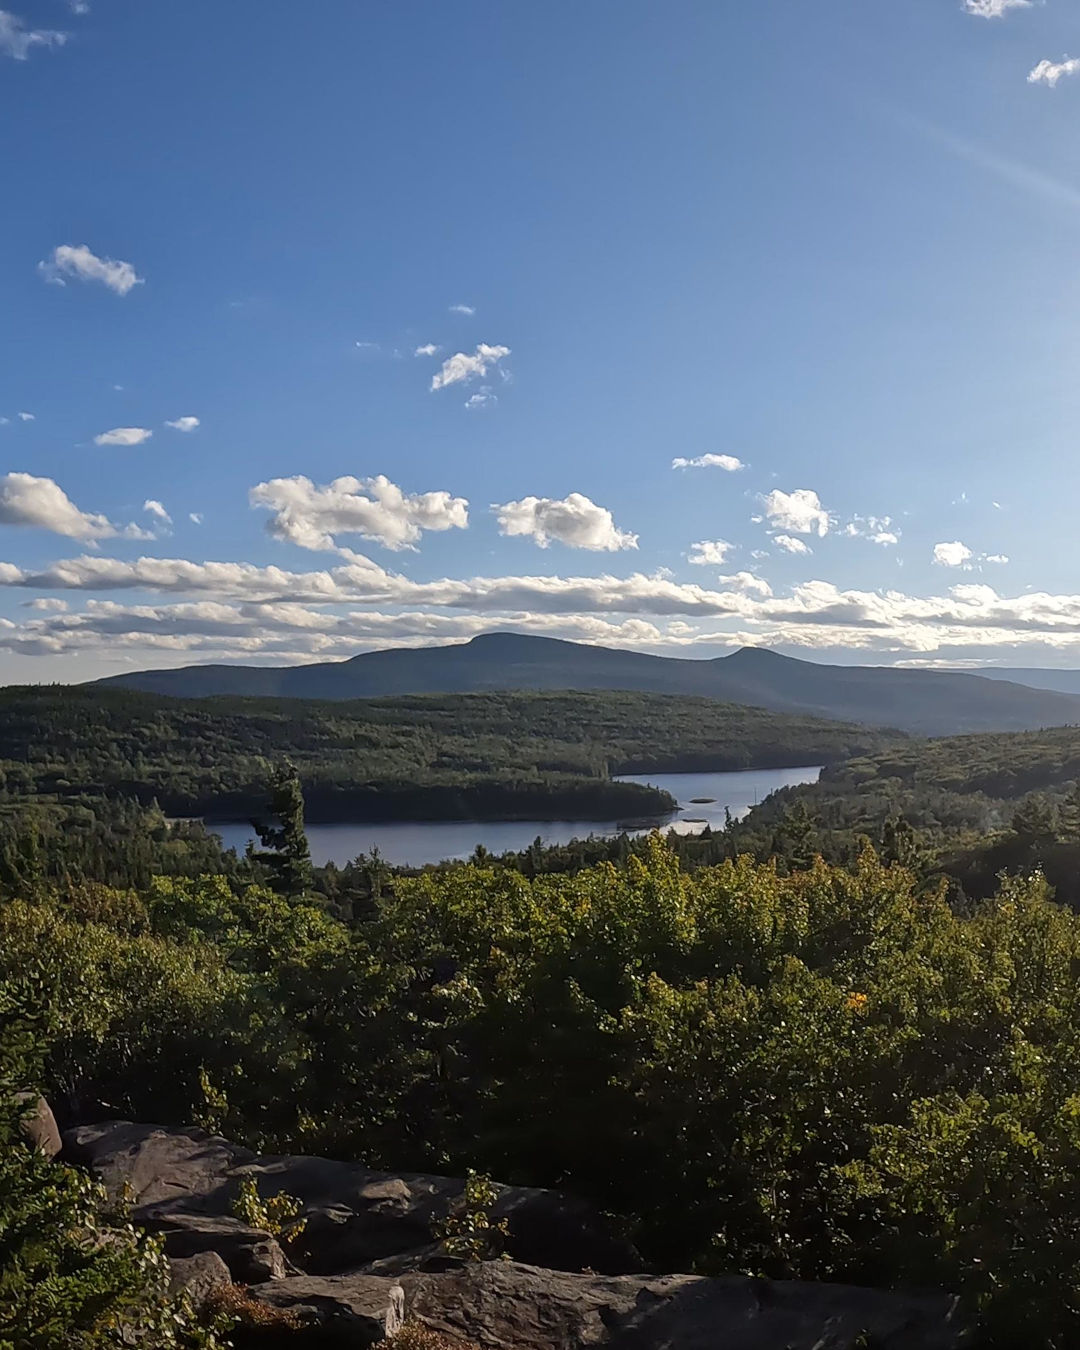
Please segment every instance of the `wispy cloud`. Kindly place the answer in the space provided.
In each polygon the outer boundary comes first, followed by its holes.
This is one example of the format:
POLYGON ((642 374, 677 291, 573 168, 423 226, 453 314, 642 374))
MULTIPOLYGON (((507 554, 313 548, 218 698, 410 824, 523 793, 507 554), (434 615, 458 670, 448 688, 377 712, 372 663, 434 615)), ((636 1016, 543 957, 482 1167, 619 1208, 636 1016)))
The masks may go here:
POLYGON ((1002 18, 1010 10, 1031 7, 1032 0, 964 0, 963 7, 965 12, 974 16, 986 18, 1002 18))
POLYGON ((1035 168, 1007 158, 945 130, 914 118, 905 118, 906 123, 914 129, 957 157, 989 172, 1020 191, 1055 204, 1080 209, 1080 188, 1035 168))
POLYGON ((26 411, 20 411, 17 415, 19 420, 25 423, 34 421, 36 419, 34 414, 26 411))
POLYGON ((740 459, 732 455, 708 453, 696 458, 689 458, 677 457, 672 460, 672 468, 678 470, 697 468, 716 468, 728 472, 740 471, 746 467, 740 459))
POLYGON ((435 343, 427 343, 415 348, 414 353, 415 357, 428 357, 436 355, 440 349, 435 343))
POLYGON ((162 503, 155 499, 147 499, 144 503, 143 510, 152 515, 164 524, 172 525, 172 519, 168 512, 162 503))
POLYGON ((436 391, 458 383, 485 376, 496 364, 510 354, 510 349, 504 346, 480 343, 472 355, 458 352, 448 358, 432 379, 430 390, 436 391))
POLYGON ((62 245, 55 248, 50 258, 38 264, 38 269, 51 284, 66 285, 66 278, 73 278, 85 282, 99 282, 118 295, 126 295, 137 285, 142 284, 144 279, 138 276, 134 266, 129 262, 97 257, 86 244, 76 246, 62 245))
POLYGON ((186 433, 194 432, 200 425, 200 418, 189 415, 180 417, 174 420, 167 420, 164 425, 170 428, 186 433))
POLYGON ((154 434, 150 429, 139 427, 118 427, 94 436, 94 444, 98 446, 115 446, 132 447, 143 443, 154 434))
POLYGON ((0 10, 0 53, 20 61, 26 60, 34 48, 48 49, 63 46, 68 39, 69 34, 53 30, 28 28, 21 18, 5 10, 0 10))
POLYGON ((465 316, 471 317, 475 315, 476 311, 475 307, 465 304, 457 304, 449 306, 449 312, 465 316))
POLYGON ((1061 62, 1055 63, 1045 59, 1041 61, 1032 69, 1027 78, 1030 84, 1044 84, 1051 88, 1055 88, 1059 81, 1064 77, 1070 76, 1080 71, 1080 59, 1064 57, 1061 62))

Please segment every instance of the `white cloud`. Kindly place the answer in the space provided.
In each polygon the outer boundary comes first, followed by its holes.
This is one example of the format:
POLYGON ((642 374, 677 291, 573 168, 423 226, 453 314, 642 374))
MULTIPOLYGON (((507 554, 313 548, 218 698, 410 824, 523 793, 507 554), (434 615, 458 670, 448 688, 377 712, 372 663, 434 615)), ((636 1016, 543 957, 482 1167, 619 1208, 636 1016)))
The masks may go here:
POLYGON ((722 577, 725 592, 679 584, 664 576, 595 577, 513 576, 413 582, 362 560, 327 571, 296 573, 239 563, 197 563, 176 559, 142 558, 132 562, 84 555, 34 573, 0 562, 0 586, 47 591, 154 590, 193 597, 174 604, 128 606, 92 598, 80 614, 48 614, 22 625, 0 625, 0 646, 28 654, 117 650, 276 656, 282 660, 351 655, 359 645, 396 645, 468 637, 496 626, 618 644, 659 647, 777 645, 821 651, 848 649, 917 656, 952 651, 977 655, 990 648, 1062 653, 1080 662, 1080 595, 1032 593, 1006 598, 982 583, 951 586, 944 595, 916 597, 893 591, 843 591, 824 581, 810 580, 777 597, 758 578, 722 577), (343 614, 335 608, 350 604, 364 606, 343 614))
POLYGON ((722 540, 699 541, 692 544, 687 558, 690 563, 696 565, 723 565, 734 546, 730 543, 722 540))
POLYGON ((1010 560, 1008 555, 1000 554, 994 554, 990 555, 986 555, 983 560, 988 563, 992 564, 1001 565, 1008 564, 1010 560))
POLYGON ((29 412, 21 411, 17 415, 19 420, 23 422, 30 422, 36 420, 35 415, 29 412))
POLYGON ((765 598, 771 597, 773 593, 771 587, 768 582, 746 571, 741 571, 732 575, 721 575, 719 579, 720 583, 732 589, 749 594, 755 594, 765 598))
POLYGON ((1053 89, 1062 78, 1073 75, 1080 70, 1080 59, 1066 57, 1059 63, 1054 63, 1044 59, 1038 63, 1028 75, 1028 82, 1032 84, 1042 83, 1053 89))
POLYGON ((745 464, 735 456, 724 454, 715 454, 710 453, 691 459, 678 457, 672 460, 672 469, 707 468, 717 468, 727 472, 735 472, 746 468, 745 464))
POLYGON ((470 317, 474 316, 476 312, 475 307, 465 304, 456 304, 449 307, 449 312, 470 317))
POLYGON ((164 506, 160 501, 153 499, 148 499, 144 502, 143 509, 144 511, 154 516, 164 524, 172 524, 172 519, 164 506))
POLYGON ((39 269, 47 280, 55 284, 65 285, 65 277, 72 277, 85 282, 99 282, 121 296, 127 295, 135 286, 144 283, 131 263, 98 257, 84 244, 79 246, 63 245, 56 248, 50 260, 38 264, 39 269))
POLYGON ((343 476, 322 487, 303 476, 260 482, 249 493, 252 506, 270 510, 274 513, 266 528, 275 537, 311 550, 340 551, 336 535, 357 535, 395 550, 415 547, 423 531, 441 531, 468 526, 468 501, 444 491, 408 495, 383 475, 368 479, 343 476))
POLYGON ((865 518, 857 516, 845 526, 844 532, 848 537, 865 539, 884 548, 899 544, 900 534, 894 527, 890 517, 869 517, 865 518))
POLYGON ((15 471, 0 477, 0 525, 37 527, 74 539, 93 540, 114 537, 120 532, 104 515, 81 512, 54 480, 15 471))
POLYGON ((167 427, 186 433, 192 432, 200 426, 200 418, 189 415, 180 417, 174 420, 167 420, 164 425, 167 427))
POLYGON ((473 393, 466 401, 464 406, 468 409, 477 409, 497 403, 498 399, 496 395, 491 391, 490 387, 482 387, 478 392, 473 393))
POLYGON ((596 504, 581 493, 572 493, 562 500, 532 497, 492 506, 502 535, 514 537, 530 537, 540 548, 546 548, 554 540, 570 547, 594 551, 615 551, 638 548, 638 536, 616 529, 611 511, 596 504))
POLYGON ((501 360, 510 354, 510 349, 504 346, 484 344, 479 344, 472 355, 458 352, 447 359, 432 380, 431 390, 435 391, 457 383, 484 376, 501 360))
POLYGON ((775 535, 773 542, 782 550, 792 554, 803 555, 810 555, 813 551, 802 539, 785 534, 775 535))
POLYGON ((972 15, 985 18, 1001 18, 1011 9, 1026 8, 1031 6, 1031 0, 964 0, 963 7, 965 12, 972 15))
POLYGON ((831 523, 829 513, 824 509, 816 492, 801 487, 789 494, 776 488, 762 499, 770 527, 797 534, 816 534, 823 537, 828 533, 831 523))
POLYGON ((436 355, 440 349, 438 345, 429 342, 415 348, 414 352, 414 356, 419 357, 428 357, 436 355))
POLYGON ((152 431, 146 428, 136 427, 118 427, 97 435, 93 439, 96 446, 115 446, 132 447, 143 443, 153 435, 152 431))
POLYGON ((40 612, 66 612, 69 606, 67 601, 59 598, 40 597, 23 603, 25 607, 40 612))
POLYGON ((26 60, 33 48, 38 47, 47 49, 64 45, 69 35, 63 32, 52 30, 27 28, 21 18, 7 11, 0 10, 0 53, 21 61, 26 60))
POLYGON ((932 560, 935 565, 950 567, 961 567, 970 562, 974 555, 971 549, 959 541, 937 543, 934 547, 932 560))
POLYGON ((72 13, 76 15, 83 16, 90 12, 91 6, 88 0, 69 0, 69 7, 72 13))
POLYGON ((203 514, 198 512, 190 512, 188 518, 190 522, 196 525, 202 525, 204 518, 203 514))

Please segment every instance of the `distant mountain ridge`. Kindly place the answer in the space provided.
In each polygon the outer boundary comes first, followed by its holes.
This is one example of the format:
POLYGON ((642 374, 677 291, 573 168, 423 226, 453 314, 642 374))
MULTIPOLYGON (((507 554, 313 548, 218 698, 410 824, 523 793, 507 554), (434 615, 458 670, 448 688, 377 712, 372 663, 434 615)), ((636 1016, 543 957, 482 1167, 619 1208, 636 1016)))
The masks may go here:
POLYGON ((727 656, 706 660, 660 656, 514 633, 493 632, 460 644, 364 653, 344 661, 285 667, 207 665, 113 676, 95 683, 178 697, 257 696, 338 700, 409 694, 457 693, 523 689, 544 690, 611 689, 694 695, 785 712, 797 712, 932 735, 1032 729, 1080 723, 1080 696, 1026 686, 970 673, 815 664, 759 648, 743 648, 727 656))

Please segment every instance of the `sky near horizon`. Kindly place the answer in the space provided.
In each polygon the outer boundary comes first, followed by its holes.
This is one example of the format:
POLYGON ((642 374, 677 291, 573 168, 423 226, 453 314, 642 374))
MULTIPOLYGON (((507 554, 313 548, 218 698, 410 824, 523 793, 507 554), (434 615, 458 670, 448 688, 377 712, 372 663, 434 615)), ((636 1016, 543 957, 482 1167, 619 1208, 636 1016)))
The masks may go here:
POLYGON ((147 666, 335 659, 373 648, 461 640, 496 627, 694 657, 755 643, 828 661, 1080 666, 1080 574, 1075 524, 1080 476, 1080 7, 1075 0, 755 0, 561 0, 546 5, 325 0, 305 8, 258 0, 0 0, 0 170, 7 200, 0 218, 0 681, 73 680, 147 666))

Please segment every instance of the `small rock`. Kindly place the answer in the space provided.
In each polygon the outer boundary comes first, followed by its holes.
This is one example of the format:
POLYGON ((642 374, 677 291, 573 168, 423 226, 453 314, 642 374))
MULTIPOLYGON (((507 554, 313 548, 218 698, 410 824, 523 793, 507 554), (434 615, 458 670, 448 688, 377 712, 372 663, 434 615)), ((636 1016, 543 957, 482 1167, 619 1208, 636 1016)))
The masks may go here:
POLYGON ((169 1259, 171 1292, 175 1294, 186 1293, 196 1306, 203 1304, 211 1293, 232 1283, 229 1268, 216 1252, 203 1252, 189 1258, 173 1258, 169 1259))
POLYGON ((36 1093, 21 1092, 16 1094, 16 1101, 29 1106, 28 1114, 23 1117, 20 1123, 21 1133, 30 1145, 50 1159, 56 1158, 62 1150, 62 1141, 55 1117, 47 1101, 36 1093))

